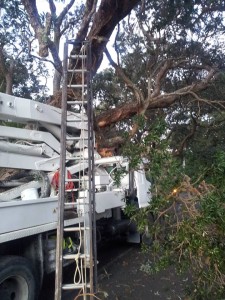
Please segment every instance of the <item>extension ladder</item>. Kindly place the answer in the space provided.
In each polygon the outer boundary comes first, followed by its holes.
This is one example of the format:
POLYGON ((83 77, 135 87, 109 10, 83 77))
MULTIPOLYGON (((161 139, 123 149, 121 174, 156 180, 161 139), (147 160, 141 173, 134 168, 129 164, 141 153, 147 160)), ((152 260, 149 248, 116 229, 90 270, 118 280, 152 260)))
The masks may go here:
POLYGON ((63 73, 62 103, 61 142, 60 167, 59 196, 56 259, 55 298, 55 300, 62 300, 62 290, 75 290, 79 291, 80 298, 87 299, 93 299, 93 295, 96 287, 97 269, 95 221, 95 202, 94 193, 95 189, 94 184, 94 143, 93 122, 92 99, 90 65, 90 60, 91 56, 89 43, 85 42, 66 41, 64 48, 63 73), (69 120, 68 115, 69 111, 77 111, 79 108, 81 132, 80 136, 68 135, 69 120), (74 281, 71 283, 64 284, 63 279, 63 264, 65 260, 75 261, 74 281), (77 216, 76 226, 68 227, 64 227, 65 210, 72 206, 77 216), (74 252, 65 254, 63 247, 68 236, 70 240, 71 235, 78 238, 78 244, 74 252), (77 162, 76 178, 70 175, 67 169, 67 165, 72 160, 77 162), (68 143, 75 145, 79 149, 75 157, 69 157, 67 150, 68 143), (69 45, 75 47, 75 54, 69 54, 69 45))

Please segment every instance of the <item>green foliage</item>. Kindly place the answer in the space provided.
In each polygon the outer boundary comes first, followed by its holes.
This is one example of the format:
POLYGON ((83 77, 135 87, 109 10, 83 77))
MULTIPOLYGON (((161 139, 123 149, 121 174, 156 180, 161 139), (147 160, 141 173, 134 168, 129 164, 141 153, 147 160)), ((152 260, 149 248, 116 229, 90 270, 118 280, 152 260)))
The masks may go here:
MULTIPOLYGON (((187 171, 191 169, 190 165, 185 169, 182 168, 177 160, 168 149, 168 144, 162 137, 163 130, 165 130, 165 124, 160 122, 152 128, 152 133, 145 134, 149 144, 152 136, 157 143, 155 147, 151 147, 148 154, 150 174, 152 185, 152 200, 148 208, 140 210, 130 205, 126 208, 126 212, 137 224, 138 228, 141 233, 146 233, 146 231, 152 236, 153 240, 150 250, 155 260, 147 262, 141 269, 151 275, 171 265, 175 266, 178 273, 189 272, 192 282, 189 296, 193 299, 224 299, 225 273, 225 263, 224 259, 225 247, 224 237, 225 231, 225 151, 218 151, 215 153, 211 164, 204 168, 198 161, 188 161, 191 165, 197 164, 201 172, 195 174, 195 182, 189 177, 187 171), (154 223, 151 219, 152 213, 154 217, 154 223)), ((138 155, 137 147, 141 152, 146 142, 144 138, 139 146, 137 143, 134 155, 135 159, 138 155)), ((131 159, 133 157, 130 152, 131 159)))
POLYGON ((0 121, 0 125, 3 126, 11 127, 16 128, 22 128, 25 126, 19 123, 7 121, 0 121))
POLYGON ((126 172, 125 168, 114 168, 116 169, 112 169, 114 170, 110 173, 115 185, 118 187, 119 187, 121 183, 121 179, 127 174, 127 170, 126 172))
MULTIPOLYGON (((198 127, 192 139, 188 142, 187 147, 183 154, 185 158, 188 171, 186 171, 193 179, 198 177, 201 173, 207 176, 207 169, 211 167, 214 162, 214 158, 218 151, 222 151, 224 148, 224 124, 225 120, 224 116, 224 112, 220 111, 220 112, 217 111, 207 115, 204 119, 198 122, 198 127), (195 162, 193 165, 193 161, 195 162)), ((173 143, 177 142, 177 137, 174 137, 173 143)), ((173 131, 177 133, 179 129, 173 131)))
POLYGON ((95 99, 99 102, 95 104, 98 106, 98 111, 106 110, 116 105, 120 104, 123 96, 122 96, 124 92, 123 87, 124 89, 124 84, 121 84, 121 83, 115 75, 113 69, 109 68, 110 69, 106 69, 94 77, 93 86, 93 95, 95 99))
POLYGON ((155 150, 159 144, 163 147, 163 151, 166 156, 165 148, 167 144, 164 140, 163 135, 166 129, 167 124, 162 118, 158 118, 151 126, 148 125, 146 119, 142 116, 137 116, 133 118, 134 123, 138 124, 139 129, 139 133, 141 133, 141 137, 139 139, 136 135, 131 141, 127 139, 127 143, 123 147, 123 155, 129 158, 130 165, 130 169, 136 169, 144 160, 148 159, 152 159, 152 155, 155 155, 155 159, 157 159, 157 155, 155 150))

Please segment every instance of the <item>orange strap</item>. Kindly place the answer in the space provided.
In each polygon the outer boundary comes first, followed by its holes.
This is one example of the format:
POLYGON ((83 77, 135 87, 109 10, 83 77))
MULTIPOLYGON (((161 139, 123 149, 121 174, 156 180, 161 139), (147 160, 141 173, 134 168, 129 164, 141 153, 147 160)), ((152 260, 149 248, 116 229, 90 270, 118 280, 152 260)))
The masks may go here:
MULTIPOLYGON (((60 172, 58 171, 56 171, 52 179, 51 184, 54 188, 56 190, 60 189, 59 188, 59 186, 60 172)), ((68 182, 65 186, 66 191, 67 190, 75 188, 74 187, 74 183, 72 182, 68 182)), ((72 176, 70 172, 68 170, 67 173, 67 177, 68 179, 72 179, 72 176)))

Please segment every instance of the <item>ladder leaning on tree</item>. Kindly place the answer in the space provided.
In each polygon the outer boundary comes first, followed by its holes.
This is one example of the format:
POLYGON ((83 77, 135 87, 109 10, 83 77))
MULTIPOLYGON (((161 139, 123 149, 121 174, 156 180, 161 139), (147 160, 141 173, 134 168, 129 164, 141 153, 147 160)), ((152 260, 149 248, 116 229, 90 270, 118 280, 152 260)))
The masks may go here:
POLYGON ((79 290, 84 300, 93 299, 93 295, 96 289, 97 279, 96 237, 95 224, 95 197, 94 193, 95 189, 94 182, 94 144, 93 121, 91 78, 90 66, 91 61, 90 44, 86 42, 66 41, 64 47, 63 74, 62 102, 61 141, 60 166, 59 197, 58 206, 58 217, 56 254, 55 300, 61 300, 63 290, 79 290), (68 111, 76 111, 78 107, 82 119, 80 120, 82 127, 80 137, 68 136, 67 129, 69 124, 68 115, 68 111), (72 142, 78 146, 80 153, 76 156, 78 169, 76 178, 71 177, 67 170, 67 164, 72 158, 68 156, 66 148, 68 143, 72 142), (73 260, 76 264, 73 283, 63 284, 63 274, 62 269, 64 260, 73 260), (65 253, 62 248, 68 234, 78 236, 79 243, 75 253, 65 253), (77 226, 69 227, 64 228, 64 222, 65 208, 72 206, 77 215, 77 226), (70 46, 76 47, 80 49, 78 54, 69 54, 70 46), (89 154, 85 156, 85 150, 89 154))

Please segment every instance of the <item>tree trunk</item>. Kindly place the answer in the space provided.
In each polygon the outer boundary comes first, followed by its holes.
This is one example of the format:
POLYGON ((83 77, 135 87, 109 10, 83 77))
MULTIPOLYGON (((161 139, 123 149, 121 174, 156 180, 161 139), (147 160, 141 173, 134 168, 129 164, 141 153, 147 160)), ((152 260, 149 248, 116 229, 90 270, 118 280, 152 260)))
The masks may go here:
POLYGON ((53 80, 53 94, 56 94, 60 89, 61 77, 62 77, 60 73, 56 70, 55 69, 53 80))
MULTIPOLYGON (((78 33, 77 40, 81 40, 79 39, 82 38, 82 42, 85 38, 91 42, 92 47, 92 74, 96 73, 102 61, 103 55, 104 50, 109 40, 109 39, 117 24, 130 13, 133 8, 141 1, 139 0, 125 0, 121 1, 115 0, 102 0, 98 10, 95 14, 94 17, 91 29, 87 37, 83 37, 82 31, 78 33)), ((76 53, 77 49, 75 48, 71 51, 76 53)))
POLYGON ((6 81, 6 89, 5 93, 11 95, 13 94, 12 90, 13 84, 13 74, 10 72, 9 72, 5 75, 6 81))

